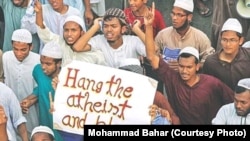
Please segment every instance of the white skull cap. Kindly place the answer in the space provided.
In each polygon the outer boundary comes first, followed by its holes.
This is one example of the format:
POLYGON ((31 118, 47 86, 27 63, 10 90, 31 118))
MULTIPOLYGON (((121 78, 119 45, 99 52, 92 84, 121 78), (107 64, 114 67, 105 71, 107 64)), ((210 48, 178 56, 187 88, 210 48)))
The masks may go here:
POLYGON ((230 18, 228 19, 227 19, 225 23, 224 23, 222 28, 221 31, 222 32, 227 30, 232 31, 238 32, 238 33, 242 34, 242 27, 239 21, 235 18, 230 18))
POLYGON ((32 43, 32 36, 30 32, 26 29, 18 29, 14 31, 12 35, 12 41, 17 41, 25 43, 32 43))
POLYGON ((41 54, 41 55, 57 59, 61 59, 63 55, 62 56, 62 51, 61 46, 56 42, 53 41, 46 43, 43 48, 41 54))
POLYGON ((74 15, 69 15, 71 16, 68 16, 65 20, 63 25, 67 22, 71 21, 76 23, 80 25, 84 31, 85 27, 84 29, 84 22, 82 18, 78 16, 74 15))
POLYGON ((184 48, 180 51, 179 55, 183 54, 184 53, 190 54, 197 58, 199 61, 199 53, 197 49, 193 47, 188 47, 190 46, 184 48))
POLYGON ((194 6, 193 0, 175 0, 173 7, 174 6, 179 7, 190 12, 193 12, 194 6))
POLYGON ((31 139, 35 133, 41 132, 51 134, 54 138, 54 133, 53 132, 49 127, 45 126, 39 126, 35 127, 32 131, 31 136, 31 139))
POLYGON ((246 89, 250 90, 250 78, 243 78, 245 79, 241 79, 238 83, 237 85, 245 88, 246 89))

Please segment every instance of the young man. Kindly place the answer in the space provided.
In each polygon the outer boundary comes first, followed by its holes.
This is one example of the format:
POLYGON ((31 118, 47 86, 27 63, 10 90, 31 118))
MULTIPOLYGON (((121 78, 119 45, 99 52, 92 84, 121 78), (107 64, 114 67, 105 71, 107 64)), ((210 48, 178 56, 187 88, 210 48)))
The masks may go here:
MULTIPOLYGON (((55 42, 48 42, 50 43, 46 43, 41 53, 41 57, 40 58, 41 64, 37 64, 34 68, 32 74, 37 84, 37 87, 33 90, 32 94, 23 99, 21 103, 21 106, 24 113, 27 113, 30 107, 37 102, 38 102, 39 108, 39 125, 42 125, 47 126, 52 129, 53 129, 53 123, 52 116, 49 111, 50 107, 49 95, 50 93, 53 99, 54 97, 54 90, 52 87, 51 83, 53 78, 59 74, 61 66, 62 58, 62 54, 61 47, 55 42)), ((55 135, 55 140, 62 140, 62 139, 59 133, 55 130, 53 130, 55 135)))
MULTIPOLYGON (((26 122, 27 122, 24 116, 23 116, 19 101, 13 91, 7 86, 4 83, 0 82, 0 105, 4 108, 5 114, 8 120, 7 121, 7 130, 8 130, 10 134, 8 134, 8 139, 11 139, 11 141, 29 141, 28 135, 27 133, 26 122), (17 135, 19 134, 21 138, 20 140, 17 140, 17 135)), ((2 141, 2 138, 1 139, 2 141)))
POLYGON ((234 18, 229 18, 223 25, 222 29, 221 30, 221 40, 220 40, 222 48, 215 53, 215 54, 208 56, 204 64, 203 69, 203 73, 211 75, 216 77, 226 84, 234 91, 235 87, 240 79, 245 78, 250 78, 250 73, 249 69, 250 63, 250 49, 241 47, 244 41, 242 26, 238 20, 234 18))
POLYGON ((73 51, 72 47, 79 38, 85 33, 84 28, 84 24, 83 19, 78 16, 74 15, 68 16, 65 20, 63 26, 63 38, 56 34, 50 31, 50 29, 44 24, 43 20, 42 9, 41 5, 38 1, 35 5, 36 13, 36 22, 37 26, 38 34, 41 40, 45 43, 52 41, 56 41, 61 47, 63 52, 62 65, 63 66, 64 66, 69 63, 73 60, 85 61, 86 62, 103 65, 106 65, 106 63, 103 55, 101 51, 98 50, 86 52, 77 52, 73 51))
POLYGON ((180 50, 187 46, 190 46, 196 48, 199 52, 200 60, 201 64, 200 66, 202 69, 202 66, 207 56, 213 53, 214 53, 214 49, 211 45, 209 38, 202 31, 191 26, 190 24, 192 20, 193 16, 193 11, 194 7, 193 0, 175 0, 174 4, 173 5, 172 11, 170 15, 172 20, 172 26, 166 28, 160 31, 155 38, 155 42, 158 49, 162 50, 163 57, 166 62, 168 62, 170 67, 177 71, 178 71, 178 63, 176 59, 180 50))
POLYGON ((154 41, 153 38, 153 32, 152 25, 154 18, 154 5, 153 3, 152 11, 147 14, 144 19, 144 22, 146 26, 146 47, 147 57, 151 64, 153 68, 164 83, 166 88, 168 99, 173 109, 179 117, 182 124, 211 124, 211 120, 216 114, 219 108, 223 105, 229 103, 233 101, 233 91, 227 86, 222 82, 216 78, 208 75, 201 74, 197 74, 197 70, 198 72, 200 67, 199 60, 199 54, 198 50, 193 47, 186 47, 181 50, 179 54, 177 59, 178 67, 178 72, 170 68, 169 64, 164 61, 163 58, 156 54, 154 41))
POLYGON ((145 34, 139 29, 138 24, 134 29, 140 31, 136 34, 139 34, 140 38, 136 36, 130 35, 122 35, 125 34, 127 30, 127 26, 126 17, 124 13, 121 9, 115 8, 111 8, 106 11, 102 22, 101 19, 96 19, 93 26, 73 45, 73 49, 78 52, 82 52, 97 50, 101 50, 104 54, 105 59, 109 67, 118 68, 120 64, 120 62, 127 58, 138 58, 146 55, 145 52, 145 47, 143 42, 141 41, 145 39, 145 37, 140 36, 145 34), (102 24, 102 28, 103 34, 92 37, 100 28, 102 24), (101 21, 101 25, 99 24, 101 21))
POLYGON ((234 101, 234 103, 232 103, 222 106, 218 112, 216 116, 212 121, 212 124, 234 125, 250 125, 250 78, 245 78, 240 80, 235 88, 234 101))
MULTIPOLYGON (((16 29, 20 29, 21 27, 21 20, 25 14, 28 6, 32 0, 1 0, 0 3, 0 8, 1 6, 4 14, 4 20, 5 24, 3 45, 2 49, 4 53, 5 52, 11 50, 12 50, 11 38, 12 34, 16 29)), ((33 35, 33 51, 37 53, 39 52, 40 45, 40 41, 37 34, 33 34, 32 37, 33 35)))
MULTIPOLYGON (((147 0, 128 0, 130 7, 125 9, 124 10, 125 16, 126 14, 127 21, 130 26, 134 26, 133 25, 136 20, 139 20, 141 24, 141 29, 144 33, 145 32, 144 17, 145 13, 152 9, 151 8, 147 6, 147 0)), ((167 27, 166 26, 164 19, 162 15, 159 11, 155 9, 155 20, 153 24, 154 33, 154 37, 156 36, 159 31, 167 27)))
MULTIPOLYGON (((19 101, 23 100, 26 97, 31 93, 36 86, 37 85, 32 75, 33 68, 38 64, 40 63, 40 55, 35 53, 31 51, 33 47, 32 42, 32 36, 30 32, 28 30, 24 29, 18 29, 13 32, 12 37, 12 47, 13 47, 12 51, 8 51, 3 54, 3 64, 5 83, 8 86, 13 90, 19 101)), ((25 114, 24 115, 27 120, 26 127, 27 125, 28 135, 30 136, 33 129, 35 127, 39 125, 38 118, 38 109, 37 105, 32 105, 34 106, 30 107, 29 113, 25 114)))

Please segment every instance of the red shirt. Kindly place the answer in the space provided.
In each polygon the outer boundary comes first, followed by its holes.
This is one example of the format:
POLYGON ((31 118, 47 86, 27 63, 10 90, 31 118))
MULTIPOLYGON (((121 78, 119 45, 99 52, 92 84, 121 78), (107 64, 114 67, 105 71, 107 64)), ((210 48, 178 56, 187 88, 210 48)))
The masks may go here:
MULTIPOLYGON (((163 17, 160 12, 156 9, 155 10, 155 19, 153 25, 153 29, 154 37, 156 36, 158 32, 166 27, 166 25, 163 17)), ((145 33, 145 28, 143 16, 138 16, 134 15, 131 9, 132 8, 127 8, 125 9, 124 10, 124 14, 125 12, 127 22, 131 25, 133 25, 133 24, 136 19, 139 20, 140 20, 141 24, 141 28, 144 33, 145 33)), ((150 10, 150 7, 149 8, 150 10)))

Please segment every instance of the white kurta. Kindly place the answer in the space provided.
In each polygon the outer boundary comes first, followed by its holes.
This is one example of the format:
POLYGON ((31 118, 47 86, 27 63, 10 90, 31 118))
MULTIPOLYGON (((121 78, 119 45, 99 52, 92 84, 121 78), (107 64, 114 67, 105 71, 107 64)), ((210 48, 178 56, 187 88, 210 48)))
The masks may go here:
MULTIPOLYGON (((40 55, 37 54, 30 51, 28 56, 21 62, 17 60, 15 56, 13 51, 8 51, 3 54, 3 67, 4 71, 5 83, 8 86, 13 90, 19 101, 19 102, 25 98, 29 95, 32 94, 33 89, 36 85, 36 83, 32 76, 32 72, 35 65, 40 63, 40 55)), ((27 121, 26 125, 28 130, 29 136, 31 133, 33 128, 39 125, 38 116, 38 107, 36 107, 36 105, 30 107, 29 112, 28 114, 24 114, 25 118, 26 117, 27 121)))

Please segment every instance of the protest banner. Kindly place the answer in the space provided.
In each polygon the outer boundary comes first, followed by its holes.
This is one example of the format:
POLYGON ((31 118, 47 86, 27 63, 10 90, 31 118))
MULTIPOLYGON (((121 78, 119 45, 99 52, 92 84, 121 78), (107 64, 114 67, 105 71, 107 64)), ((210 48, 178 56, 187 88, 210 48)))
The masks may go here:
POLYGON ((82 135, 83 131, 84 125, 118 125, 133 124, 135 125, 150 124, 149 107, 153 102, 157 85, 157 81, 144 75, 139 74, 127 71, 104 66, 77 61, 74 61, 61 69, 59 76, 59 81, 55 96, 54 105, 55 111, 53 115, 54 128, 63 131, 82 135))

